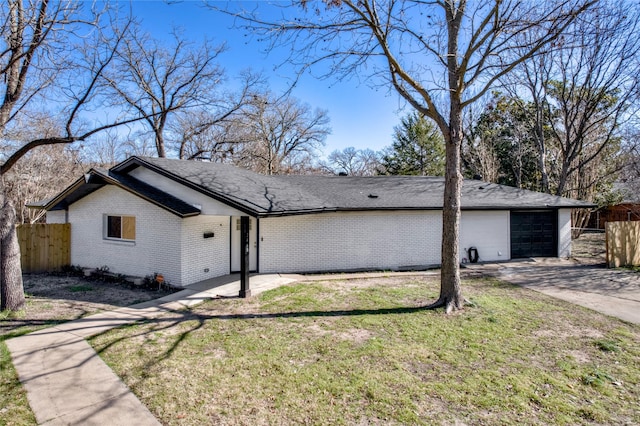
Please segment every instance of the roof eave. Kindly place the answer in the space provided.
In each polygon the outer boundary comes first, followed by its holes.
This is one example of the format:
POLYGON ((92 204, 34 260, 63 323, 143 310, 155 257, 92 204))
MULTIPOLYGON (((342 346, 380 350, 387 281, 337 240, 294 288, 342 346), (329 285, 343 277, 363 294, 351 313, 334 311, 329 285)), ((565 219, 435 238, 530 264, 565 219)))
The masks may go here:
POLYGON ((171 208, 123 184, 109 175, 92 168, 82 177, 77 180, 63 191, 53 198, 45 202, 38 202, 27 205, 28 207, 36 209, 42 209, 50 211, 56 206, 64 201, 68 196, 72 194, 90 181, 94 176, 100 179, 104 182, 102 186, 109 184, 115 186, 141 198, 181 218, 193 217, 202 214, 200 210, 196 208, 197 211, 184 213, 171 208))
MULTIPOLYGON (((329 207, 309 209, 283 210, 257 213, 257 217, 262 218, 289 216, 338 212, 356 212, 379 211, 441 211, 443 207, 437 206, 395 206, 391 207, 329 207)), ((538 205, 520 206, 516 207, 512 206, 462 206, 460 210, 467 211, 500 211, 523 210, 538 210, 561 209, 586 208, 598 207, 592 204, 587 205, 573 205, 569 206, 559 205, 538 205)))
POLYGON ((69 186, 64 190, 54 197, 48 200, 44 200, 39 202, 30 203, 25 206, 36 209, 41 209, 49 211, 63 200, 70 194, 77 190, 81 186, 85 183, 87 177, 83 176, 75 181, 69 186))
POLYGON ((183 213, 175 210, 166 205, 151 198, 123 184, 117 180, 107 174, 100 173, 99 170, 95 172, 108 183, 118 187, 151 203, 181 218, 192 217, 197 216, 201 214, 201 210, 194 207, 199 211, 193 212, 183 213))

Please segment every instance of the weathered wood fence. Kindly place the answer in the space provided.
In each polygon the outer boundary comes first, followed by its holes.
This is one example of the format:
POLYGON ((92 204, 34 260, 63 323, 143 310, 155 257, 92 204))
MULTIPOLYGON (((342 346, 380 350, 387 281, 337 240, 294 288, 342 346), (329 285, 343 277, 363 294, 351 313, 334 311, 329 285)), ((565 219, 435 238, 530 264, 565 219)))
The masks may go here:
POLYGON ((640 222, 606 222, 606 259, 608 267, 632 266, 636 266, 640 265, 640 222))
POLYGON ((70 264, 70 258, 71 224, 23 224, 17 226, 17 233, 21 251, 21 260, 23 273, 32 273, 49 272, 58 270, 62 267, 70 264))

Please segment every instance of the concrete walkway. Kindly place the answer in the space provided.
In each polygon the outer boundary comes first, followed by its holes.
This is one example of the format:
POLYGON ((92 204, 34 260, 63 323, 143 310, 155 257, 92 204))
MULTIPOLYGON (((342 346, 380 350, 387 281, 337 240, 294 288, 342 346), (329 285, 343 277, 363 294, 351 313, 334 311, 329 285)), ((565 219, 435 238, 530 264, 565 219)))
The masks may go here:
MULTIPOLYGON (((153 301, 90 316, 15 338, 6 341, 20 380, 26 389, 29 402, 39 425, 131 425, 143 426, 160 424, 151 413, 101 359, 85 339, 119 326, 146 319, 156 318, 168 311, 179 310, 219 296, 228 297, 238 296, 240 286, 239 275, 231 275, 201 282, 188 287, 184 290, 153 301)), ((297 280, 299 276, 257 275, 250 278, 250 286, 253 295, 297 280)))
POLYGON ((554 258, 547 259, 530 259, 505 263, 481 264, 468 264, 466 270, 472 272, 494 276, 499 279, 561 299, 634 324, 640 324, 640 274, 622 269, 607 269, 604 265, 580 264, 574 261, 554 258))

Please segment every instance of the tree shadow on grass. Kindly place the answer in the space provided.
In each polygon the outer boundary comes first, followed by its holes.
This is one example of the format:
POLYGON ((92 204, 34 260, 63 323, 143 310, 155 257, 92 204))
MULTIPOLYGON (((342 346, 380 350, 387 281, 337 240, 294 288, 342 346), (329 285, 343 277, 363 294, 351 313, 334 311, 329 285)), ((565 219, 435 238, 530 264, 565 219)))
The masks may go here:
MULTIPOLYGON (((138 326, 136 332, 111 339, 108 343, 93 347, 98 354, 102 354, 112 347, 127 340, 140 338, 172 329, 176 327, 183 327, 169 347, 157 356, 151 357, 141 369, 145 378, 144 371, 148 371, 156 364, 170 358, 185 340, 188 336, 204 327, 208 321, 217 320, 226 321, 302 318, 318 318, 364 316, 369 315, 397 315, 410 314, 427 310, 426 306, 418 306, 414 307, 406 307, 371 309, 335 310, 319 310, 270 313, 210 314, 196 313, 190 310, 174 311, 165 316, 144 320, 128 326, 138 326), (189 324, 186 328, 184 324, 189 324)), ((106 331, 91 337, 96 338, 110 332, 106 331)))
MULTIPOLYGON (((187 324, 191 324, 178 333, 178 337, 173 341, 167 349, 157 356, 150 358, 142 370, 147 371, 155 364, 171 357, 189 335, 201 329, 208 321, 215 320, 229 321, 240 320, 250 320, 316 317, 338 317, 372 315, 388 315, 409 314, 426 310, 422 305, 417 307, 406 307, 371 309, 298 311, 292 312, 268 313, 214 314, 195 313, 189 309, 181 310, 160 309, 156 318, 123 320, 114 316, 113 321, 123 321, 120 325, 104 330, 104 320, 110 320, 103 312, 98 320, 87 317, 79 319, 82 323, 81 327, 83 335, 88 336, 89 340, 105 335, 113 330, 134 327, 137 331, 112 339, 108 343, 99 346, 93 345, 95 351, 99 355, 121 342, 132 339, 140 338, 187 324), (89 329, 93 327, 103 328, 103 331, 99 331, 94 334, 89 329), (97 322, 92 325, 93 320, 97 322)), ((53 327, 51 330, 41 330, 37 332, 42 335, 50 333, 62 333, 53 327)), ((92 356, 79 362, 72 369, 79 368, 90 360, 92 356)), ((61 339, 59 346, 70 344, 61 339)), ((56 345, 46 348, 50 350, 55 349, 56 345)), ((42 374, 56 373, 63 370, 56 371, 42 374)), ((84 338, 78 337, 79 341, 84 338)), ((68 332, 73 334, 73 330, 68 332)))

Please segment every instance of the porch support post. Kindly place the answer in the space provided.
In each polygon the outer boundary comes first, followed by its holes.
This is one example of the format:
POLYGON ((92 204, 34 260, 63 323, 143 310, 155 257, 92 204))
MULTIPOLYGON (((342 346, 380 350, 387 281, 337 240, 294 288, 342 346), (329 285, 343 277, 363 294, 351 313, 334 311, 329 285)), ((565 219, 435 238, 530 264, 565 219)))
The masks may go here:
POLYGON ((250 261, 249 257, 250 241, 250 231, 249 233, 250 220, 249 216, 241 216, 240 230, 241 232, 240 238, 241 242, 240 245, 241 254, 240 252, 241 268, 241 286, 239 294, 239 297, 244 298, 252 296, 249 283, 249 275, 250 261))

